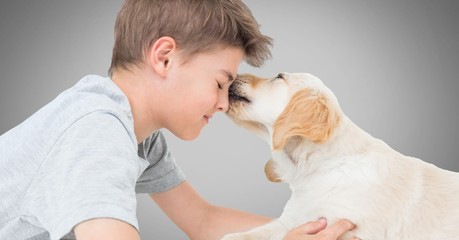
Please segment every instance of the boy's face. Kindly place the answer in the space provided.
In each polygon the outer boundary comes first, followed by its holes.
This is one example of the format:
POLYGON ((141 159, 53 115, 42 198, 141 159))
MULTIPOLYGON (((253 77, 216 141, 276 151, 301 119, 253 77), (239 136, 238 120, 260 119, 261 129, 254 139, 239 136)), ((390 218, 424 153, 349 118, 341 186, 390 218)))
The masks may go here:
POLYGON ((166 128, 180 138, 186 140, 191 140, 196 138, 199 134, 202 128, 208 124, 212 117, 217 112, 226 112, 228 109, 228 94, 229 86, 236 77, 238 67, 243 60, 244 54, 242 49, 234 47, 225 47, 210 52, 200 53, 191 57, 186 63, 181 64, 180 54, 173 60, 175 64, 171 64, 167 77, 170 84, 171 96, 169 97, 167 118, 166 123, 166 128))

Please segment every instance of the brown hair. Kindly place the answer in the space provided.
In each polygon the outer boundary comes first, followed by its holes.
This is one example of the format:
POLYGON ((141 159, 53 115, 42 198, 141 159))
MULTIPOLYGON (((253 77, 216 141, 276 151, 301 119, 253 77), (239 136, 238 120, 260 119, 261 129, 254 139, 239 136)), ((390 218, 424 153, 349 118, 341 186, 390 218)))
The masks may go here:
POLYGON ((113 50, 112 61, 109 71, 109 76, 116 68, 128 69, 132 65, 138 65, 144 63, 145 55, 151 45, 160 37, 169 36, 175 39, 178 48, 188 57, 194 54, 214 49, 221 46, 231 46, 240 47, 244 50, 246 63, 256 67, 261 66, 271 55, 269 48, 272 44, 272 39, 262 34, 259 29, 259 25, 246 5, 240 0, 125 0, 116 20, 115 29, 115 41, 113 50))

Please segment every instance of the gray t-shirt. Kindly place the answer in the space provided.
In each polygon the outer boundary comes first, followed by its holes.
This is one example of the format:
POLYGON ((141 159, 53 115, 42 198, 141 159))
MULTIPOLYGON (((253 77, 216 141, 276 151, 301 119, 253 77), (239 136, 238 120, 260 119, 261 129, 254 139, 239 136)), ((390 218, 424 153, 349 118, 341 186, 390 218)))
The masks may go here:
POLYGON ((160 131, 156 132, 142 143, 137 145, 131 111, 127 97, 123 93, 109 78, 92 75, 85 77, 73 87, 64 92, 21 124, 0 136, 0 239, 14 240, 19 239, 58 239, 71 237, 73 227, 85 220, 102 217, 120 219, 139 229, 136 217, 136 193, 151 193, 165 191, 184 181, 184 175, 177 166, 167 147, 164 137, 160 131))

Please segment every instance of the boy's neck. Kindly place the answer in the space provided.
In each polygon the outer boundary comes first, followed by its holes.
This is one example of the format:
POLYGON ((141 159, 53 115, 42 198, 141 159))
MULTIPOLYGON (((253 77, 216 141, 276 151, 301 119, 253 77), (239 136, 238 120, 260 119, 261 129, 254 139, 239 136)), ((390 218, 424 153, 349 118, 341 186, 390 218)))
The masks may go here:
POLYGON ((151 105, 158 101, 153 101, 152 98, 159 95, 155 91, 156 88, 151 88, 152 84, 151 81, 154 81, 155 74, 152 74, 148 69, 137 67, 133 67, 132 70, 117 70, 112 73, 112 81, 121 89, 128 99, 133 117, 134 123, 134 131, 137 139, 137 143, 141 143, 155 131, 163 127, 159 118, 160 114, 156 111, 160 110, 157 108, 158 104, 154 105, 151 105))

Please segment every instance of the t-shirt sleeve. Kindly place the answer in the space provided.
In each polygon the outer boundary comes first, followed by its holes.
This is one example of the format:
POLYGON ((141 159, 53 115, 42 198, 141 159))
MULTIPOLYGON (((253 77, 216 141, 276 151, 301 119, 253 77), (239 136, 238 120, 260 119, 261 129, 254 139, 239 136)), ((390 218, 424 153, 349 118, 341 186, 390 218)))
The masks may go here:
POLYGON ((86 220, 97 218, 113 218, 126 222, 138 229, 138 225, 136 217, 136 207, 135 184, 138 178, 147 165, 145 161, 139 159, 137 153, 137 145, 129 134, 127 128, 112 114, 105 112, 93 112, 79 119, 68 128, 49 153, 36 175, 24 199, 25 214, 32 217, 50 233, 51 239, 59 239, 69 233, 78 224, 86 220))
POLYGON ((178 185, 186 179, 183 173, 177 165, 175 160, 168 148, 165 138, 161 131, 157 131, 138 146, 138 156, 149 161, 149 165, 140 177, 135 188, 137 193, 154 193, 166 191, 178 185))

